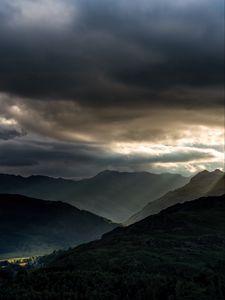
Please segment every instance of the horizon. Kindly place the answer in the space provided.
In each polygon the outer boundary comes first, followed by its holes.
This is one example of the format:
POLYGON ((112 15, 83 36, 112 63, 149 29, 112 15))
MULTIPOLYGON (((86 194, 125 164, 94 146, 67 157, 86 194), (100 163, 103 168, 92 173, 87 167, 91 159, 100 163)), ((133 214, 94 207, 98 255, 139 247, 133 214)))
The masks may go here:
POLYGON ((160 173, 156 173, 148 171, 142 170, 144 171, 123 171, 112 169, 105 169, 93 175, 94 176, 78 178, 68 177, 48 176, 49 175, 38 174, 24 175, 12 173, 0 173, 0 175, 16 176, 25 178, 34 177, 46 177, 56 179, 62 179, 66 180, 79 181, 87 179, 90 179, 99 175, 106 172, 113 172, 123 174, 123 173, 127 174, 138 173, 146 173, 154 175, 163 175, 167 174, 172 175, 178 175, 182 176, 186 178, 192 178, 198 174, 201 173, 206 172, 213 173, 217 171, 219 171, 223 173, 225 173, 225 171, 221 168, 216 168, 218 169, 211 170, 203 169, 198 172, 192 173, 192 174, 188 176, 184 174, 168 172, 165 171, 160 173))

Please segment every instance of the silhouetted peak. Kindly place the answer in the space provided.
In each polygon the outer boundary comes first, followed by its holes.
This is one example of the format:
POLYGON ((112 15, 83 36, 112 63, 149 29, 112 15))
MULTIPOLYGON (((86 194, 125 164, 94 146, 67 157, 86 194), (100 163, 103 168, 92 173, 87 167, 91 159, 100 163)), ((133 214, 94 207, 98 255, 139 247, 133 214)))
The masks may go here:
POLYGON ((193 177, 192 176, 191 182, 196 181, 203 180, 204 178, 208 179, 206 178, 211 178, 217 176, 222 176, 224 174, 221 170, 217 169, 211 172, 207 171, 209 170, 204 170, 200 172, 193 177))
POLYGON ((216 169, 216 170, 211 173, 213 173, 219 175, 224 175, 224 172, 219 169, 216 169))
POLYGON ((204 170, 200 172, 195 176, 201 175, 205 175, 210 173, 208 170, 204 170))
POLYGON ((208 170, 204 170, 198 173, 190 179, 192 180, 190 181, 194 181, 202 179, 204 177, 208 176, 210 172, 208 170))

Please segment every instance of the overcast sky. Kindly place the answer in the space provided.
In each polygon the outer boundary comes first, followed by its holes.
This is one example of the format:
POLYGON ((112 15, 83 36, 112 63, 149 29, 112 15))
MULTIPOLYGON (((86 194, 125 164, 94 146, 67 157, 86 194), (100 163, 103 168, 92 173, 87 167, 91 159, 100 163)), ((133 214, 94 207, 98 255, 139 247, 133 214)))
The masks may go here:
POLYGON ((26 175, 35 174, 79 178, 91 176, 105 169, 114 169, 124 171, 174 172, 189 175, 204 169, 224 168, 224 0, 218 0, 74 0, 0 0, 0 172, 26 175))

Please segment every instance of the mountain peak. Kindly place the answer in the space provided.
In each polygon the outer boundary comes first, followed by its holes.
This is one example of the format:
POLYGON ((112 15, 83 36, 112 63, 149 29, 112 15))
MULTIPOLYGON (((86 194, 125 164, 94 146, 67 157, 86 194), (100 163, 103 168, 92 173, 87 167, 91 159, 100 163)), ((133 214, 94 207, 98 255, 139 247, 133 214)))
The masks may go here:
POLYGON ((213 174, 222 175, 225 173, 219 169, 214 169, 216 170, 209 172, 211 171, 205 170, 204 170, 196 174, 193 178, 196 176, 200 175, 213 174))
POLYGON ((198 173, 194 176, 191 178, 191 182, 198 180, 204 177, 209 175, 211 173, 207 170, 204 170, 198 173))
POLYGON ((224 174, 221 170, 217 169, 211 172, 207 171, 209 170, 204 170, 200 172, 193 177, 191 178, 191 182, 194 182, 204 180, 204 178, 208 178, 208 179, 216 177, 221 176, 224 174))
POLYGON ((221 169, 216 169, 213 171, 209 172, 208 170, 204 170, 198 173, 194 176, 193 176, 191 180, 196 180, 197 178, 197 180, 205 176, 215 175, 219 175, 220 176, 224 174, 225 173, 220 170, 221 169))
POLYGON ((207 170, 204 170, 198 173, 197 174, 196 176, 201 175, 207 174, 211 173, 207 170))
POLYGON ((220 175, 223 175, 225 173, 219 169, 217 169, 212 172, 212 173, 220 175))

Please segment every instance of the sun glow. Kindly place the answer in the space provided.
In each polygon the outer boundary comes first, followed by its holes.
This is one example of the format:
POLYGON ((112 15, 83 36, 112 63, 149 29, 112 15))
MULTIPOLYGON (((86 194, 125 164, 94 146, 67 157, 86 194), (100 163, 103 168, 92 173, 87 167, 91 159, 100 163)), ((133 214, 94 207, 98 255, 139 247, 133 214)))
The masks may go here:
POLYGON ((13 119, 9 119, 2 117, 0 117, 0 125, 15 125, 18 123, 13 119))

